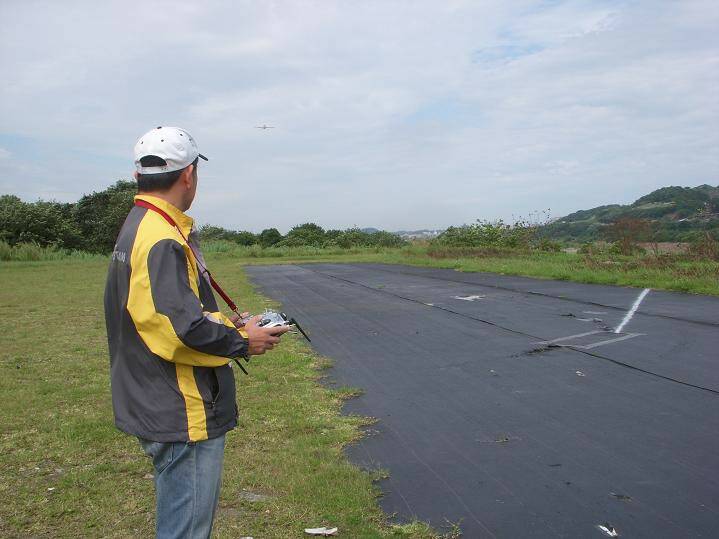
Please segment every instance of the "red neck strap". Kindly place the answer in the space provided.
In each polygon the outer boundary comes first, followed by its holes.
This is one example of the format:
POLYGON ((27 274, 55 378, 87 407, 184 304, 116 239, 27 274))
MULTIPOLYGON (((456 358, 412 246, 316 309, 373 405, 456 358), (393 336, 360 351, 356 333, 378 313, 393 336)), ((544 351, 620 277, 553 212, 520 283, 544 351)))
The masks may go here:
POLYGON ((239 315, 238 308, 228 295, 214 279, 207 268, 200 262, 200 258, 189 241, 185 236, 180 228, 171 216, 162 209, 147 201, 140 199, 136 199, 135 205, 155 212, 162 216, 167 222, 177 230, 194 255, 197 266, 206 274, 212 287, 222 298, 232 311, 239 315))

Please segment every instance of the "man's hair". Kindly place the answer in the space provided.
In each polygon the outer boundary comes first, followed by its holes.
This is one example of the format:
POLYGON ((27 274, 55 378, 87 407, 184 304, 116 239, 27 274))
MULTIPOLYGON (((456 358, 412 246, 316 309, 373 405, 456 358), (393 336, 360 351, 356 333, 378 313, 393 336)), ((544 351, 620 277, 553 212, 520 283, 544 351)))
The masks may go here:
MULTIPOLYGON (((163 192, 168 190, 176 183, 184 168, 176 171, 147 174, 138 174, 137 179, 139 192, 163 192)), ((143 167, 158 167, 167 165, 167 161, 157 156, 149 155, 141 158, 140 162, 143 167)), ((196 169, 198 164, 198 157, 191 163, 196 169)))

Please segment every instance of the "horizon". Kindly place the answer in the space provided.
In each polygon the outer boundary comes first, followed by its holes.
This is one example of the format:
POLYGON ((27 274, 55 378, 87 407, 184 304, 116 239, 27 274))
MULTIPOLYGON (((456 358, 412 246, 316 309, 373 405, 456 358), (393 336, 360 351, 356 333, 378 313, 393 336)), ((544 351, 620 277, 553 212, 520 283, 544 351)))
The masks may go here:
POLYGON ((121 178, 132 178, 132 146, 142 133, 157 125, 180 125, 190 131, 209 160, 200 167, 200 190, 191 214, 199 221, 234 230, 288 229, 299 223, 314 222, 328 229, 373 227, 386 230, 437 230, 485 219, 506 221, 550 208, 552 218, 607 204, 627 204, 660 187, 712 184, 719 175, 719 103, 714 94, 719 84, 719 5, 698 1, 660 5, 646 1, 430 3, 399 2, 359 5, 336 2, 282 4, 218 2, 200 6, 187 2, 172 3, 174 21, 168 29, 166 9, 146 10, 140 20, 126 2, 60 4, 4 3, 0 7, 4 19, 16 21, 0 35, 0 55, 6 82, 0 90, 0 191, 27 200, 77 201, 84 192, 101 191, 121 178))

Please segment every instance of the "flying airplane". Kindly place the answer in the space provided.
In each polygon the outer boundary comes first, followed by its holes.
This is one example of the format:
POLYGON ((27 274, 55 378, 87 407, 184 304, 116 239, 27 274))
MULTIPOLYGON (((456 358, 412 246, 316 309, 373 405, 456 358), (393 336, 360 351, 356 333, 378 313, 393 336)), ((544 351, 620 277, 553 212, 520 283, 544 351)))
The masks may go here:
POLYGON ((275 127, 273 126, 269 126, 265 124, 261 125, 263 126, 255 126, 255 128, 266 130, 264 129, 271 129, 275 127))

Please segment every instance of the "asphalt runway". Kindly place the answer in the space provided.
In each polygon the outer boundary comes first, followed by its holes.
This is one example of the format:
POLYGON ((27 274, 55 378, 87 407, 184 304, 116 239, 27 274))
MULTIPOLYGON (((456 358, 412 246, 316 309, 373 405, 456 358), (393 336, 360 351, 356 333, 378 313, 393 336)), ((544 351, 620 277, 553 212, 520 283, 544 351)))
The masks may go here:
POLYGON ((420 518, 442 531, 457 522, 466 537, 609 537, 599 526, 616 530, 620 537, 655 538, 719 537, 719 299, 649 290, 631 318, 627 315, 643 290, 401 266, 364 264, 311 264, 246 267, 252 281, 302 323, 316 351, 335 360, 331 383, 362 388, 363 395, 346 403, 345 412, 379 418, 364 440, 348 449, 350 460, 368 469, 385 468, 391 476, 382 482, 381 507, 398 521, 420 518))

